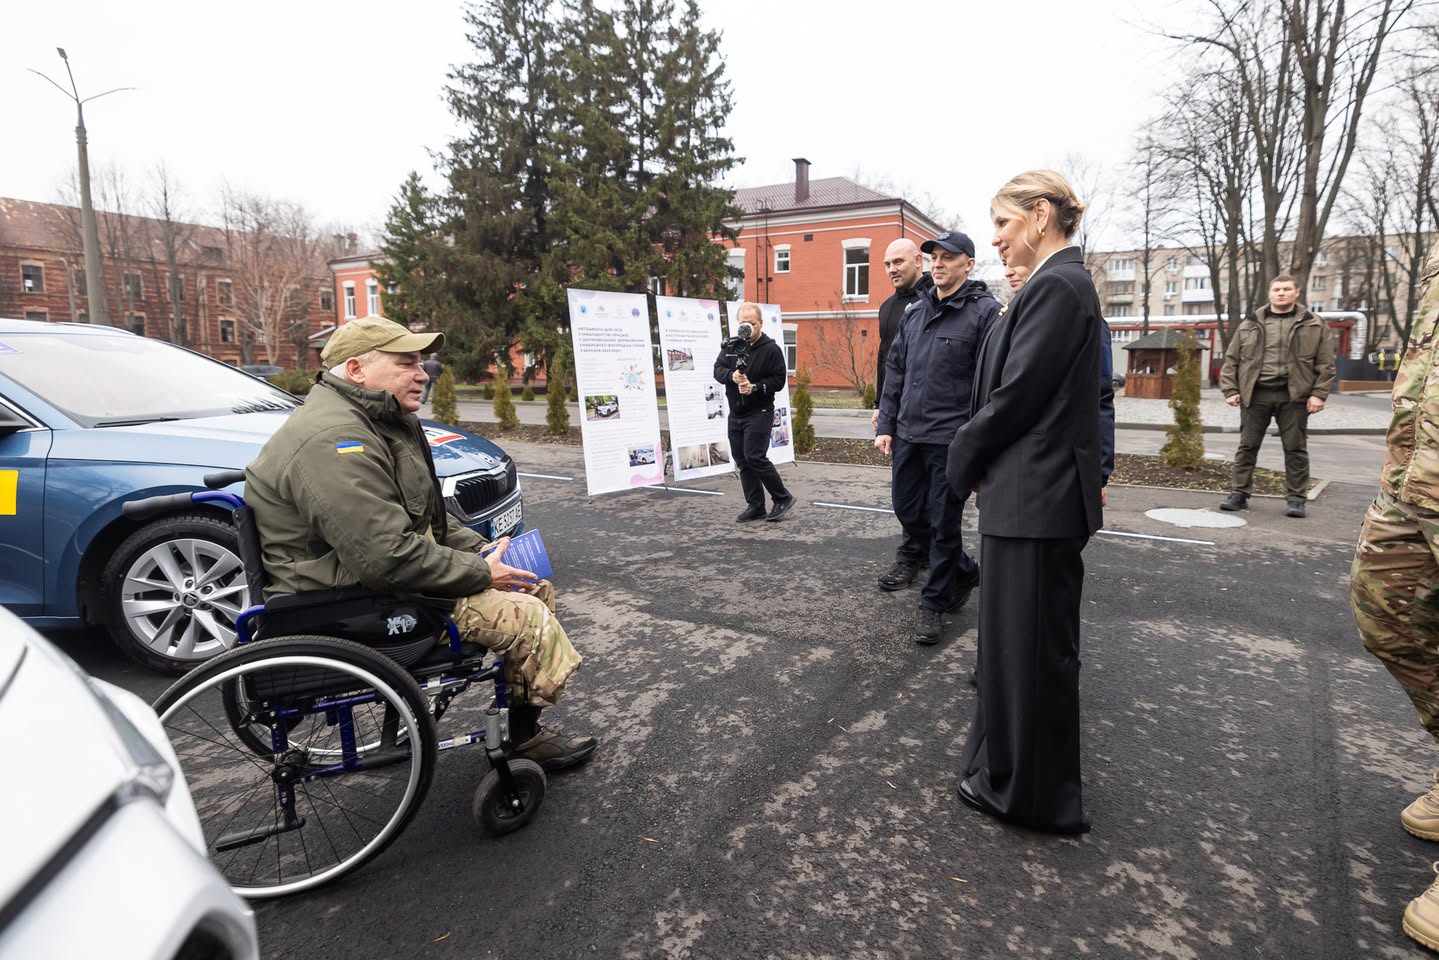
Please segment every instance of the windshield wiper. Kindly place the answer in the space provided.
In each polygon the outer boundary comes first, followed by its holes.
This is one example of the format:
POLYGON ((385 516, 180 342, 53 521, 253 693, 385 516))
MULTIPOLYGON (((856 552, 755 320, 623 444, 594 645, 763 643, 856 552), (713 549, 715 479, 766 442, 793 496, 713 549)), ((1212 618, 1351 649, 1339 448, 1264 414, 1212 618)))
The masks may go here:
POLYGON ((160 422, 166 422, 175 421, 181 418, 170 416, 157 416, 153 417, 123 420, 99 421, 92 425, 97 428, 141 425, 160 422))

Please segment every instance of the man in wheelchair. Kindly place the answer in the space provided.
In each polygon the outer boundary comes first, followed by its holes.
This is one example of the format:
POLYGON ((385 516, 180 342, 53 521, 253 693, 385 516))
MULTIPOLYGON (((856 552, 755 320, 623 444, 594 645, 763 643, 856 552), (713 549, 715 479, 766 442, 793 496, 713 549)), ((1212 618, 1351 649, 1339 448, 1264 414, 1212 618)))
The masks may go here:
POLYGON ((321 357, 329 372, 321 373, 305 402, 270 439, 246 472, 245 498, 254 513, 267 579, 266 596, 350 587, 430 598, 447 607, 464 641, 479 643, 502 658, 512 696, 509 720, 514 753, 552 771, 585 762, 598 746, 594 737, 570 737, 539 725, 540 710, 556 702, 582 661, 555 616, 553 585, 504 562, 507 537, 484 557, 478 551, 488 542, 446 512, 426 438, 417 415, 427 377, 420 364, 424 353, 442 347, 443 333, 417 333, 384 318, 368 317, 347 322, 333 334, 321 357))

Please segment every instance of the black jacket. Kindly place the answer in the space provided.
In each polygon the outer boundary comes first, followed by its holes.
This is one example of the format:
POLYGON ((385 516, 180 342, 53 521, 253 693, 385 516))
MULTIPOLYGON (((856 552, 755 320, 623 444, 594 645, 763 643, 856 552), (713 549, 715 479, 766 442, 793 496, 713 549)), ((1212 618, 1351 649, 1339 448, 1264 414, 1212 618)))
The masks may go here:
POLYGON ((980 490, 979 532, 987 536, 1039 539, 1091 536, 1102 525, 1100 391, 1096 389, 1104 344, 1104 325, 1098 296, 1077 248, 1069 247, 1054 254, 1026 283, 982 343, 972 399, 974 414, 953 439, 948 455, 947 478, 954 491, 980 490))
POLYGON ((715 363, 714 376, 716 381, 724 384, 731 414, 740 415, 760 410, 772 410, 776 393, 784 389, 787 382, 787 366, 783 351, 772 338, 762 333, 758 340, 742 353, 731 352, 723 347, 715 363), (748 396, 741 395, 731 377, 742 354, 748 358, 745 374, 756 389, 748 396))
POLYGON ((902 324, 903 316, 907 310, 920 300, 927 290, 933 290, 933 280, 927 272, 921 276, 914 286, 906 290, 897 290, 879 306, 879 341, 876 376, 876 405, 883 394, 887 357, 896 336, 902 324))
POLYGON ((907 313, 887 357, 885 389, 880 401, 876 435, 896 436, 908 442, 948 444, 969 416, 971 388, 980 340, 999 312, 999 304, 982 281, 970 280, 942 302, 931 285, 907 313))

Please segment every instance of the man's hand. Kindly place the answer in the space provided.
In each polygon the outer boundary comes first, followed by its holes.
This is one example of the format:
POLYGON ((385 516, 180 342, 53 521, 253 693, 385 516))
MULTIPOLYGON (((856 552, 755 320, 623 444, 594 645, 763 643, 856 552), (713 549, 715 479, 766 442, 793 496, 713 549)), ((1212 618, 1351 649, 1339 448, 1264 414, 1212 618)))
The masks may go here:
POLYGON ((739 384, 745 376, 742 370, 735 370, 732 374, 732 382, 739 384))
POLYGON ((877 429, 878 418, 879 414, 876 408, 872 414, 871 421, 872 429, 877 429))
POLYGON ((746 380, 738 384, 738 392, 742 395, 751 395, 754 390, 753 384, 746 380))
POLYGON ((1107 487, 1101 487, 1101 508, 1107 507, 1107 487))
POLYGON ((504 537, 492 544, 493 548, 484 557, 490 568, 491 576, 491 589, 527 589, 535 585, 539 579, 532 572, 507 565, 502 561, 510 543, 510 537, 504 537))
POLYGON ((1317 397, 1310 396, 1307 401, 1307 412, 1310 414, 1315 414, 1325 409, 1325 401, 1317 397))
POLYGON ((890 456, 892 452, 892 437, 889 435, 879 435, 875 437, 874 446, 886 456, 890 456))
POLYGON ((1242 398, 1240 394, 1236 393, 1236 394, 1226 397, 1224 402, 1233 407, 1241 406, 1242 398))

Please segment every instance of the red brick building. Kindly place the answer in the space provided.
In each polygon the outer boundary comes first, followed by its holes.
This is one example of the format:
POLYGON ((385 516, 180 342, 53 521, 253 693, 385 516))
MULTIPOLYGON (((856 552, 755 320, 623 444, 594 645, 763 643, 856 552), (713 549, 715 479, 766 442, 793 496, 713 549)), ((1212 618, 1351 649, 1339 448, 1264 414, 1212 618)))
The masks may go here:
MULTIPOLYGON (((226 362, 238 365, 247 346, 251 363, 273 362, 291 369, 318 367, 317 334, 336 322, 333 286, 322 261, 288 292, 287 316, 272 337, 246 319, 246 292, 265 282, 262 274, 240 275, 231 252, 238 238, 218 228, 198 224, 170 223, 146 217, 96 212, 108 303, 113 324, 149 337, 176 342, 226 362)), ((53 322, 88 321, 90 300, 85 278, 78 207, 0 198, 0 316, 53 322)))
POLYGON ((841 176, 810 181, 808 160, 796 158, 794 182, 740 189, 734 198, 744 217, 732 225, 738 232, 737 242, 731 245, 731 265, 744 271, 735 285, 736 298, 780 305, 783 309, 786 353, 792 375, 802 368, 809 370, 817 387, 857 388, 860 381, 873 384, 878 340, 878 307, 893 291, 882 265, 885 248, 895 239, 907 237, 919 244, 940 234, 944 228, 904 199, 880 193, 841 176))

